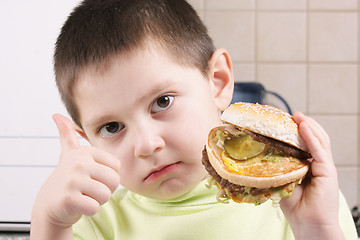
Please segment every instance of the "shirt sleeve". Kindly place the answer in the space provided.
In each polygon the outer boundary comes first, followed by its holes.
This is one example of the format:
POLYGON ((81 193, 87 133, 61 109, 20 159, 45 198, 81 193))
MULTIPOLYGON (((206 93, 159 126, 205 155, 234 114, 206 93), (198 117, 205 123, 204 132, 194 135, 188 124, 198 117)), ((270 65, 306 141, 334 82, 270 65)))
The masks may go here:
POLYGON ((86 216, 82 216, 82 217, 77 223, 73 225, 73 232, 74 240, 104 240, 104 238, 96 226, 93 222, 91 218, 86 216))
POLYGON ((359 238, 358 237, 354 221, 353 220, 350 210, 346 201, 342 193, 340 191, 339 196, 339 223, 341 230, 342 230, 346 240, 356 240, 359 238))

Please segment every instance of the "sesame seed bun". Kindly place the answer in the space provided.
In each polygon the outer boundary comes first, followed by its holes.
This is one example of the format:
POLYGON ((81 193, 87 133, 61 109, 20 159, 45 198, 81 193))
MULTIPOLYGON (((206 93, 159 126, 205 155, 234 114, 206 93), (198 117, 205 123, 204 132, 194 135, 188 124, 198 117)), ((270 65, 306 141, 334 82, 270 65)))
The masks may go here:
POLYGON ((246 103, 240 103, 242 102, 233 104, 223 112, 221 119, 225 122, 251 131, 263 135, 289 144, 304 151, 308 151, 307 147, 299 134, 298 127, 290 114, 272 106, 258 104, 246 103))

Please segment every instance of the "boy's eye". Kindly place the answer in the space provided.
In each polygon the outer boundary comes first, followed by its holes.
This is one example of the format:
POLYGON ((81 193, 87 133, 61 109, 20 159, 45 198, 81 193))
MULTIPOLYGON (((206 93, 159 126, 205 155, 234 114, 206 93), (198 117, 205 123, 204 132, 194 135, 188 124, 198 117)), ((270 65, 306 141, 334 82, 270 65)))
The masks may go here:
POLYGON ((152 105, 152 110, 151 108, 152 113, 155 113, 163 111, 169 107, 172 103, 174 99, 174 96, 165 95, 158 98, 152 105))
POLYGON ((99 131, 102 136, 107 137, 111 137, 117 133, 124 128, 124 125, 118 122, 110 122, 101 127, 99 131))

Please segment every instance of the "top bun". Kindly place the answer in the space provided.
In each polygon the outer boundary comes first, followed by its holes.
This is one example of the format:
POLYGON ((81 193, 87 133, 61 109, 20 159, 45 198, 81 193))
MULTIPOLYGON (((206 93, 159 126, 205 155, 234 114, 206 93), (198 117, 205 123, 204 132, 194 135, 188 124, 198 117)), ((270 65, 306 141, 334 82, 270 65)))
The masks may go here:
POLYGON ((298 125, 295 123, 293 118, 290 114, 272 106, 241 102, 233 104, 224 111, 221 117, 223 121, 251 131, 286 143, 298 148, 304 151, 308 151, 306 144, 300 136, 298 129, 298 125))

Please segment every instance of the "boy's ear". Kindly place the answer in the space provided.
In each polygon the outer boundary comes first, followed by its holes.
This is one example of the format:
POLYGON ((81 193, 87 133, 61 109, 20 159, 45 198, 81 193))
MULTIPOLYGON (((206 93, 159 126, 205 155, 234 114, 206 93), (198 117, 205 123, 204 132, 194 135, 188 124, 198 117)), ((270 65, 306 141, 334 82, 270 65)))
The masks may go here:
POLYGON ((229 105, 232 99, 234 86, 234 81, 232 64, 230 56, 228 52, 224 49, 217 49, 213 54, 209 62, 210 76, 210 82, 213 93, 214 100, 216 104, 219 111, 225 110, 229 105))

